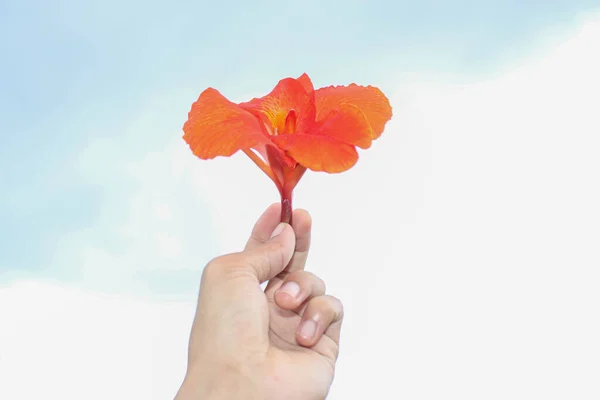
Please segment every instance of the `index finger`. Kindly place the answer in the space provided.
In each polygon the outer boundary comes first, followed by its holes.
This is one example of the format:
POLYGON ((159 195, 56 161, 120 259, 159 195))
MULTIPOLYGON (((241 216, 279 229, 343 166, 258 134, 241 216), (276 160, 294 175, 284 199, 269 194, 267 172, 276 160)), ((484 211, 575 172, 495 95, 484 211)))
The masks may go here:
POLYGON ((296 235, 296 244, 295 251, 288 266, 284 271, 291 272, 304 269, 309 253, 311 241, 312 219, 308 211, 301 209, 297 209, 293 211, 292 226, 296 235))

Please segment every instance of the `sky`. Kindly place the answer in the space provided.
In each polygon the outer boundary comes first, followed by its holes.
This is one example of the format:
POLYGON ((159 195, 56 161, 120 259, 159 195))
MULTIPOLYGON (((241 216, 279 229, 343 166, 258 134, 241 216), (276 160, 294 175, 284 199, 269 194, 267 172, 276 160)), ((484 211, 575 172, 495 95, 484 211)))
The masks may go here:
POLYGON ((203 266, 214 256, 241 249, 256 218, 278 195, 271 182, 243 155, 203 162, 193 157, 180 136, 191 104, 205 87, 213 86, 235 102, 266 94, 280 78, 309 73, 316 87, 353 82, 376 85, 389 96, 395 113, 384 134, 350 171, 337 175, 306 173, 295 192, 295 205, 310 210, 314 221, 313 245, 308 268, 326 281, 330 293, 342 299, 346 312, 336 379, 329 398, 376 397, 418 399, 599 398, 600 298, 600 238, 599 137, 600 3, 588 1, 436 1, 175 2, 57 1, 53 2, 0 0, 0 398, 164 399, 174 396, 184 372, 187 341, 203 266))

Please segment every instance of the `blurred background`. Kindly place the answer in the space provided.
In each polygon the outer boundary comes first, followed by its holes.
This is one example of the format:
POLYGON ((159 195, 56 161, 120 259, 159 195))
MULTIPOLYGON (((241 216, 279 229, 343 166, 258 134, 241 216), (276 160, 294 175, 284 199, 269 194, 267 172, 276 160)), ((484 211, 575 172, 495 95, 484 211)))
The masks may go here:
POLYGON ((600 4, 596 1, 302 1, 188 1, 156 2, 0 0, 0 398, 166 399, 174 396, 185 370, 187 340, 203 266, 214 256, 241 249, 259 214, 279 197, 274 185, 243 155, 209 161, 196 160, 180 137, 191 104, 206 87, 214 87, 235 102, 267 94, 280 78, 308 73, 316 87, 353 83, 379 86, 390 99, 395 115, 383 134, 350 171, 337 175, 307 172, 295 191, 295 206, 310 210, 314 220, 313 244, 308 269, 325 279, 329 291, 343 300, 346 312, 337 376, 329 398, 468 399, 599 398, 600 322, 600 187, 600 117, 600 4))

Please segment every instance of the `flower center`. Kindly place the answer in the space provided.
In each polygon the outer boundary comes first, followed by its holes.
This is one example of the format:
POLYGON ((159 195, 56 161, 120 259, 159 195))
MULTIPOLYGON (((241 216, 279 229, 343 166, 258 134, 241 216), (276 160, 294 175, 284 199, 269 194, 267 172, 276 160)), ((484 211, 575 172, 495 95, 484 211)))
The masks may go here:
POLYGON ((271 124, 270 127, 266 121, 265 123, 268 132, 274 136, 285 134, 294 134, 296 129, 297 114, 293 108, 287 114, 287 115, 282 112, 275 116, 269 118, 271 124), (273 130, 270 129, 271 125, 273 130))
POLYGON ((282 133, 283 134, 293 134, 295 133, 297 117, 295 110, 291 109, 293 110, 290 110, 286 117, 285 122, 284 129, 282 133))

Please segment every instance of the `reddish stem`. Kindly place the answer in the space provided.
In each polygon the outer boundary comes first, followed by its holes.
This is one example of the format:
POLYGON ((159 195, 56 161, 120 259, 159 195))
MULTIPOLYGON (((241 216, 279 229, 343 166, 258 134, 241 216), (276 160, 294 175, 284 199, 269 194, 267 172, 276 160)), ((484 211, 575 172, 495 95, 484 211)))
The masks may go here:
POLYGON ((284 187, 281 191, 281 222, 285 222, 291 225, 292 223, 292 196, 293 190, 284 187))

